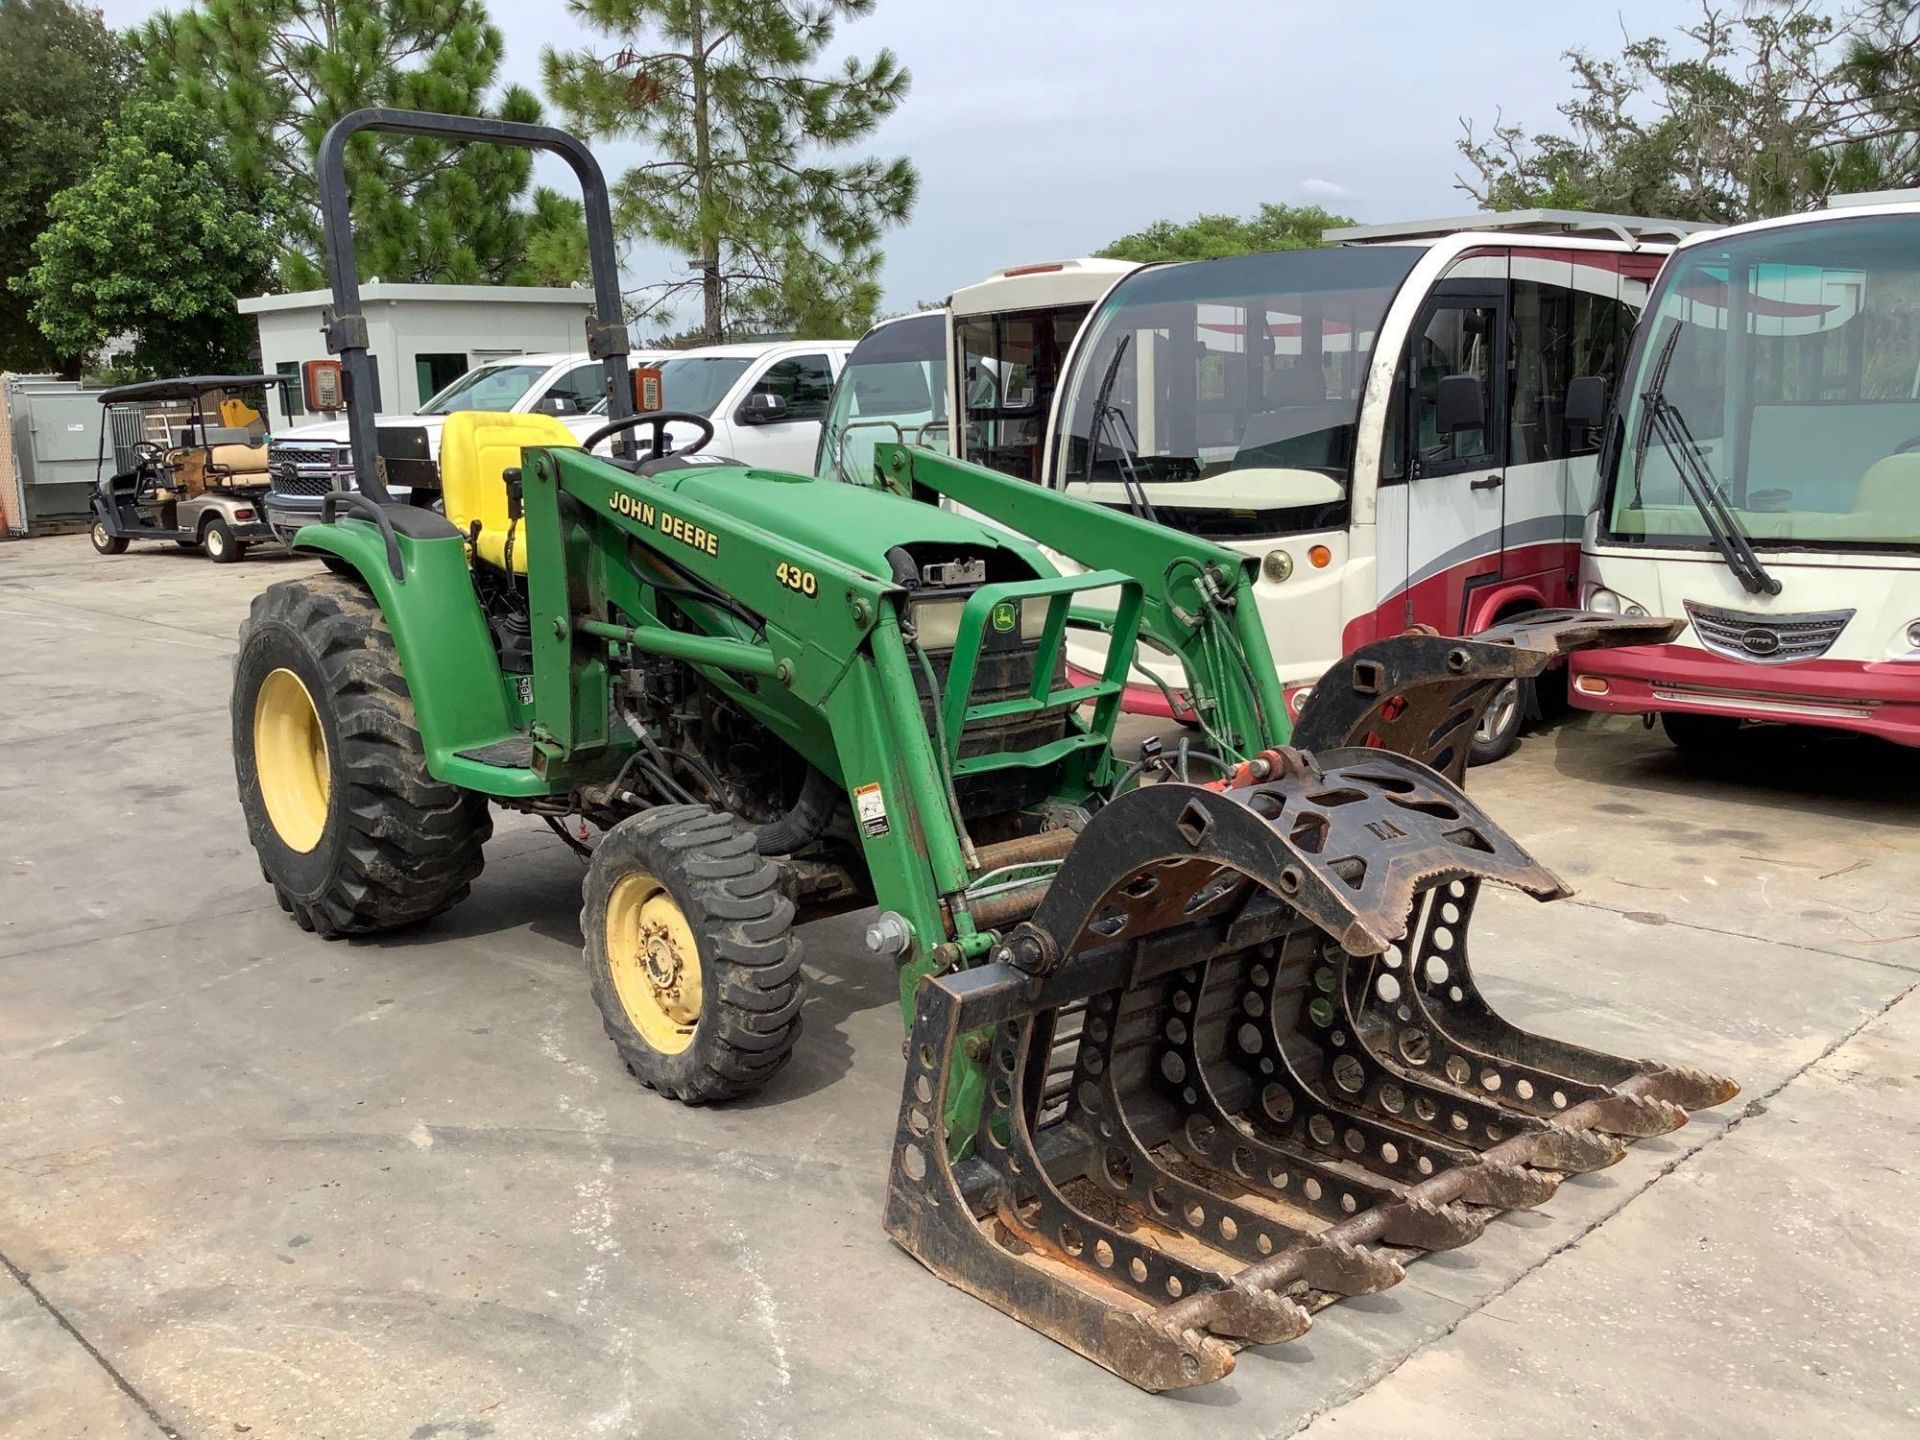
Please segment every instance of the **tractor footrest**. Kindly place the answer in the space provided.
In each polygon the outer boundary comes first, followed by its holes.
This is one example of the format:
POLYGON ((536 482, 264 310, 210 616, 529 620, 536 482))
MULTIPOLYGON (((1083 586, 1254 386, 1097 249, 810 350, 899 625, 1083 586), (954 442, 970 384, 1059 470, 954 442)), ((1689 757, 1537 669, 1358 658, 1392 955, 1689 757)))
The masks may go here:
POLYGON ((495 767, 511 769, 526 769, 531 767, 534 750, 533 740, 526 737, 513 737, 498 742, 457 752, 459 758, 495 767))

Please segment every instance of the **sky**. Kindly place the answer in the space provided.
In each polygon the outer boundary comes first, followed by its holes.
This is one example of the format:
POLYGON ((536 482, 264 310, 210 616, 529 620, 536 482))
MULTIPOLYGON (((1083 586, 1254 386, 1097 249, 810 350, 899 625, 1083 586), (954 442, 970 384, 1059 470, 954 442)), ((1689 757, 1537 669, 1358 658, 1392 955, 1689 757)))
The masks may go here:
MULTIPOLYGON (((1553 127, 1570 81, 1561 53, 1575 46, 1617 52, 1623 34, 1667 33, 1692 12, 1676 0, 1622 0, 1600 8, 1510 0, 1442 5, 1423 0, 936 0, 880 0, 871 16, 841 28, 834 54, 893 49, 913 74, 910 96, 863 148, 869 154, 910 156, 920 171, 921 196, 909 223, 885 236, 884 310, 906 311, 1007 266, 1085 254, 1160 218, 1188 218, 1203 212, 1249 213, 1263 202, 1316 203, 1371 223, 1454 215, 1476 208, 1455 185, 1461 117, 1489 125, 1498 112, 1532 130, 1553 127)), ((506 77, 538 90, 542 46, 618 48, 586 31, 558 0, 491 0, 507 46, 506 77)), ((626 259, 629 285, 666 276, 674 257, 637 251, 626 259)), ((104 0, 108 23, 122 26, 171 5, 146 0, 104 0)), ((610 175, 643 157, 637 146, 602 142, 595 147, 610 175)), ((557 164, 541 166, 540 180, 570 192, 572 176, 557 164)))

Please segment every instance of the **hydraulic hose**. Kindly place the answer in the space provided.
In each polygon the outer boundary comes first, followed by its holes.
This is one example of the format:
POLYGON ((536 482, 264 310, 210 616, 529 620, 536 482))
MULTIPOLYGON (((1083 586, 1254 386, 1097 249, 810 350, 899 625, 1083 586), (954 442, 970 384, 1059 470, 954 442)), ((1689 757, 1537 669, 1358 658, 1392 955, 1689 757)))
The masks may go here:
POLYGON ((755 851, 762 855, 780 855, 789 854, 817 838, 825 828, 840 798, 839 787, 815 767, 809 767, 799 794, 792 807, 777 819, 754 829, 755 851))

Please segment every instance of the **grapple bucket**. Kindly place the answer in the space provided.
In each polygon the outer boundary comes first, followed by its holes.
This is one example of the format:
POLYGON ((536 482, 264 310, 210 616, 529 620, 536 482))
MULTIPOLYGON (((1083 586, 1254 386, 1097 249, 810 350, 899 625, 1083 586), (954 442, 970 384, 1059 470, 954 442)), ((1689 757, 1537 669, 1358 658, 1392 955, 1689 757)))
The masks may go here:
MULTIPOLYGON (((1299 1336, 1317 1306, 1396 1283, 1404 1256, 1468 1244, 1496 1211, 1542 1203, 1564 1175, 1613 1164, 1628 1139, 1665 1132, 1738 1091, 1730 1080, 1536 1036, 1500 1017, 1475 985, 1467 938, 1481 885, 1498 881, 1544 901, 1568 891, 1431 765, 1388 749, 1345 745, 1317 752, 1276 751, 1226 789, 1162 783, 1127 793, 1093 817, 1030 918, 1009 930, 988 964, 923 981, 918 997, 885 1216, 890 1234, 933 1272, 1148 1390, 1203 1384, 1231 1371, 1237 1348, 1299 1336), (951 1073, 962 1055, 985 1064, 988 1096, 977 1117, 949 1106, 951 1073)), ((1546 645, 1440 643, 1439 667, 1383 652, 1355 657, 1373 701, 1350 705, 1349 739, 1365 740, 1414 713, 1441 748, 1463 740, 1498 684, 1555 651, 1546 645)))

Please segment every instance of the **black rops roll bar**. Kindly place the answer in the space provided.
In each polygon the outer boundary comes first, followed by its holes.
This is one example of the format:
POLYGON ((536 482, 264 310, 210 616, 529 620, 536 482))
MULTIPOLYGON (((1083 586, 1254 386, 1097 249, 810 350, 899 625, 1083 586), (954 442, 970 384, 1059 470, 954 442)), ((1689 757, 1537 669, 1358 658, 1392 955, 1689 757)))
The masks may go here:
POLYGON ((324 248, 333 302, 324 314, 328 351, 341 357, 346 380, 346 409, 351 461, 359 490, 382 504, 392 499, 378 473, 374 416, 367 403, 373 392, 368 353, 368 331, 361 304, 345 170, 346 147, 355 136, 369 130, 464 142, 485 142, 552 152, 566 161, 580 180, 594 289, 594 312, 587 317, 587 352, 602 363, 608 384, 608 417, 618 419, 634 416, 626 359, 630 346, 621 300, 617 255, 605 179, 595 157, 577 137, 555 128, 494 119, 396 109, 370 108, 351 112, 328 129, 319 149, 317 169, 324 228, 324 248))

